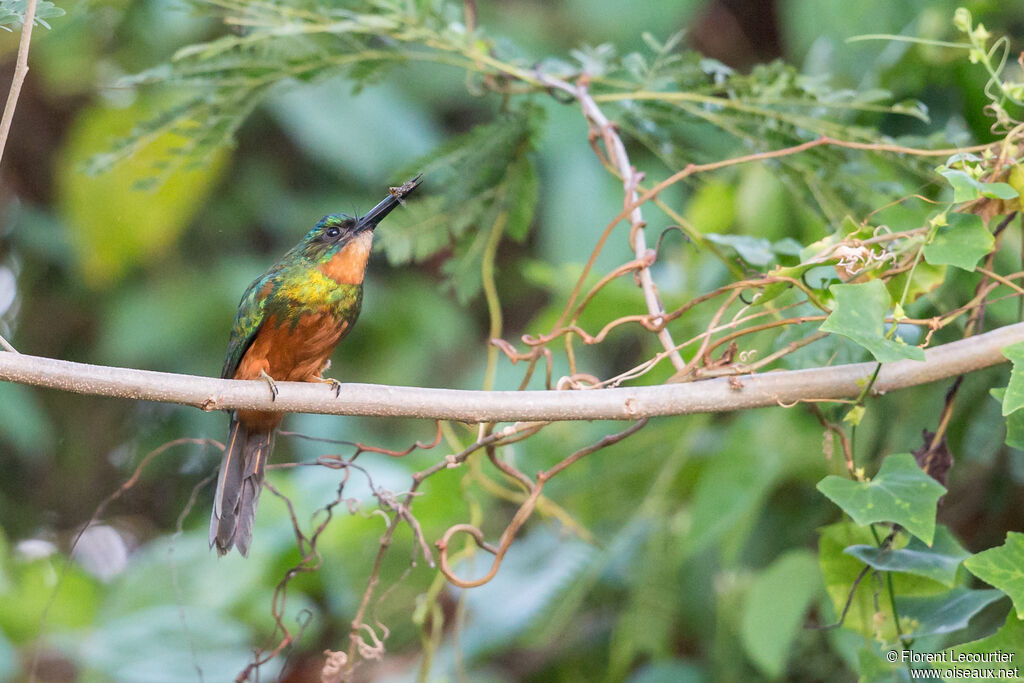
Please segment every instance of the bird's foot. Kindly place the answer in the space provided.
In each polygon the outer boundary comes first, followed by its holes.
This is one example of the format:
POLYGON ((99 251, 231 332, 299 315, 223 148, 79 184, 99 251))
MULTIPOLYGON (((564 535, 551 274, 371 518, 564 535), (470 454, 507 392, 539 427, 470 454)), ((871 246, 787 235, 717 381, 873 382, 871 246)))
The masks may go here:
POLYGON ((260 375, 267 383, 270 388, 272 396, 272 401, 276 401, 279 393, 279 390, 274 380, 265 370, 261 370, 260 375))
POLYGON ((313 376, 312 381, 329 384, 333 389, 336 399, 340 396, 341 383, 338 379, 319 376, 313 376))

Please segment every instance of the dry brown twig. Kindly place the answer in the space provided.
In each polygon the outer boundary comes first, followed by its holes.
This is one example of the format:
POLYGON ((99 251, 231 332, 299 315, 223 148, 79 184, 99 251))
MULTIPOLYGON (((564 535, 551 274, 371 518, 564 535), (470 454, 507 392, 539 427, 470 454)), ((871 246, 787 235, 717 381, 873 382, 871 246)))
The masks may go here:
POLYGON ((529 494, 526 500, 522 503, 502 534, 498 545, 494 546, 486 542, 482 531, 470 524, 458 524, 449 528, 436 543, 439 551, 440 569, 450 583, 461 588, 471 588, 480 586, 492 580, 499 570, 504 557, 520 528, 531 516, 545 484, 562 471, 590 454, 619 442, 643 428, 648 421, 645 417, 624 430, 604 437, 596 443, 578 450, 548 470, 537 473, 535 483, 516 469, 505 463, 501 469, 526 486, 529 494), (458 533, 467 533, 479 547, 495 556, 490 569, 481 577, 474 580, 463 580, 455 575, 449 564, 448 549, 452 537, 458 533))
POLYGON ((372 626, 366 623, 366 616, 380 580, 380 572, 384 558, 390 547, 395 533, 402 521, 406 522, 412 529, 420 551, 433 568, 432 554, 426 546, 422 530, 411 512, 411 505, 423 481, 443 470, 458 466, 475 452, 496 445, 506 445, 529 437, 544 427, 546 423, 527 423, 514 425, 481 437, 473 444, 456 454, 446 456, 442 461, 413 475, 410 490, 390 498, 377 496, 381 505, 393 511, 384 533, 380 538, 378 550, 358 609, 351 623, 348 649, 345 655, 344 672, 340 681, 350 676, 359 662, 356 655, 364 658, 378 658, 383 652, 383 641, 372 626), (364 634, 368 634, 372 642, 367 642, 364 634))
POLYGON ((37 0, 27 0, 24 21, 12 80, 8 96, 0 123, 0 159, 2 159, 5 147, 10 131, 21 90, 29 70, 28 58, 32 32, 36 14, 37 0))
MULTIPOLYGON (((2 160, 22 87, 29 71, 28 60, 32 32, 35 21, 37 0, 27 0, 25 12, 17 54, 14 72, 3 112, 0 118, 0 162, 2 160)), ((10 353, 18 353, 14 346, 9 343, 7 339, 0 335, 0 347, 10 353)))
MULTIPOLYGON (((637 201, 637 187, 642 177, 631 164, 624 145, 613 124, 608 120, 589 93, 587 78, 581 78, 575 86, 538 72, 538 79, 547 86, 573 95, 579 102, 586 117, 603 141, 606 158, 617 168, 625 189, 624 210, 630 224, 630 241, 638 262, 647 263, 650 259, 643 229, 645 225, 640 208, 643 202, 637 201)), ((654 325, 663 325, 661 318, 665 313, 648 265, 636 269, 639 284, 643 290, 648 311, 654 325)), ((657 335, 670 360, 679 371, 686 364, 678 352, 670 332, 662 326, 657 335)))
MULTIPOLYGON (((79 529, 72 539, 65 562, 49 595, 40 617, 35 644, 29 669, 30 680, 34 680, 42 652, 47 619, 50 611, 71 568, 77 546, 85 532, 102 518, 107 508, 136 485, 146 467, 156 458, 175 447, 188 444, 206 446, 211 444, 223 451, 224 445, 213 439, 180 438, 166 442, 149 452, 142 458, 130 477, 113 492, 99 503, 88 520, 79 529)), ((208 477, 195 487, 182 515, 178 519, 179 529, 183 521, 184 515, 191 507, 202 485, 211 481, 213 477, 208 477)))

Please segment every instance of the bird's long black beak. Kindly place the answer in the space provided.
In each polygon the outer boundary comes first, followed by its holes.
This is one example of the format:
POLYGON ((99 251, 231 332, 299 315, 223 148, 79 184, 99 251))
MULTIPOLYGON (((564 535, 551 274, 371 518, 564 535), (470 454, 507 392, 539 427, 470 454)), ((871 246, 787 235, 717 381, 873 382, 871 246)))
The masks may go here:
POLYGON ((378 204, 366 214, 358 219, 355 228, 356 233, 366 230, 372 230, 397 206, 418 187, 421 181, 422 173, 398 187, 390 187, 389 196, 378 204))

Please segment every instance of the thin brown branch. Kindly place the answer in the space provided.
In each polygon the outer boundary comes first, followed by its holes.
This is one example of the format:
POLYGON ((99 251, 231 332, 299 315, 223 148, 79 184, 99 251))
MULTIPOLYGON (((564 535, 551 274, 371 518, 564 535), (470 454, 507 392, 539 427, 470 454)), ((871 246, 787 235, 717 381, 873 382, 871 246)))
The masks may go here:
POLYGON ((12 345, 0 334, 0 346, 8 352, 15 353, 19 353, 16 348, 12 345))
MULTIPOLYGON (((637 260, 643 262, 649 260, 644 228, 645 224, 641 211, 641 202, 637 201, 637 187, 642 177, 631 164, 624 145, 614 126, 603 113, 589 92, 587 79, 583 78, 574 86, 542 74, 541 81, 545 84, 571 94, 578 100, 585 115, 603 141, 606 159, 615 165, 622 180, 625 192, 624 203, 624 213, 630 224, 630 241, 637 260)), ((642 267, 637 270, 638 281, 643 291, 649 315, 657 325, 663 325, 661 319, 665 311, 649 268, 642 267)), ((663 327, 656 334, 677 370, 686 366, 668 330, 663 327)))
POLYGON ((838 619, 835 623, 826 625, 818 626, 817 630, 829 630, 842 627, 853 602, 854 597, 861 581, 872 569, 870 565, 865 565, 858 574, 851 585, 842 611, 838 619))
MULTIPOLYGON (((610 220, 601 235, 570 297, 565 311, 557 324, 561 324, 578 297, 586 277, 596 261, 597 256, 613 230, 621 221, 629 218, 633 211, 649 201, 657 201, 658 195, 666 188, 690 176, 727 167, 798 154, 820 146, 834 146, 865 151, 901 153, 928 156, 947 156, 958 151, 969 151, 975 148, 967 148, 956 150, 924 150, 877 143, 864 143, 845 141, 825 136, 813 140, 785 148, 750 154, 705 164, 690 164, 653 187, 644 191, 631 203, 627 203, 621 212, 610 220)), ((574 88, 563 82, 550 79, 554 85, 574 94, 574 88)), ((977 149, 985 149, 999 143, 978 146, 977 149)), ((608 96, 596 96, 596 100, 608 100, 608 96)))
POLYGON ((709 369, 697 368, 694 373, 695 379, 703 379, 721 376, 732 376, 744 374, 751 374, 783 357, 792 353, 803 347, 815 342, 828 336, 828 333, 818 331, 801 339, 791 342, 775 352, 753 362, 737 362, 723 368, 715 368, 709 369))
POLYGON ((998 274, 980 266, 978 266, 974 269, 986 277, 1012 289, 1019 294, 1024 294, 1024 289, 1015 283, 1008 278, 998 274))
MULTIPOLYGON (((311 436, 303 433, 282 430, 277 433, 283 436, 289 436, 316 442, 350 446, 355 448, 355 453, 351 456, 350 460, 365 452, 386 455, 390 457, 399 458, 405 457, 415 450, 431 450, 440 444, 442 437, 442 430, 440 421, 435 421, 435 437, 430 443, 417 440, 411 445, 401 450, 393 450, 354 441, 311 436)), ((347 466, 352 463, 346 461, 343 466, 347 466)))
MULTIPOLYGON (((581 459, 597 451, 619 442, 637 432, 647 424, 648 420, 644 418, 625 429, 619 432, 607 435, 597 442, 576 451, 548 470, 539 472, 534 483, 516 470, 516 474, 509 474, 523 483, 529 493, 504 531, 497 546, 487 543, 481 530, 472 524, 458 524, 450 527, 436 544, 439 550, 439 558, 440 570, 452 584, 461 588, 472 588, 480 586, 492 580, 499 570, 505 555, 519 530, 532 514, 541 495, 546 482, 581 459), (467 533, 479 547, 494 555, 494 559, 490 568, 482 577, 474 580, 463 580, 456 576, 450 566, 448 559, 448 548, 452 537, 458 533, 467 533)), ((509 465, 500 468, 507 473, 509 465)))
MULTIPOLYGON (((278 382, 279 395, 273 400, 264 382, 221 379, 75 363, 22 354, 0 353, 0 379, 77 393, 183 404, 207 410, 253 410, 454 420, 465 422, 527 422, 606 419, 635 420, 644 417, 730 411, 808 400, 854 399, 861 393, 858 381, 871 376, 875 363, 864 363, 791 371, 772 372, 744 377, 742 391, 724 378, 672 385, 568 391, 475 391, 342 383, 338 397, 329 386, 310 383, 278 382)), ((1015 323, 981 335, 928 349, 925 362, 910 360, 884 364, 874 391, 881 393, 935 381, 1005 362, 1001 348, 1024 340, 1024 323, 1015 323)))
POLYGON ((635 433, 644 427, 648 423, 648 418, 643 418, 624 430, 604 437, 599 441, 575 452, 550 469, 538 474, 538 482, 543 483, 549 480, 567 468, 588 455, 619 442, 635 433))
POLYGON ((32 31, 35 19, 37 0, 27 0, 26 8, 15 68, 8 96, 0 123, 0 159, 2 159, 6 143, 8 138, 17 104, 23 84, 29 70, 28 59, 32 31))
POLYGON ((834 422, 827 419, 819 407, 813 404, 809 404, 808 408, 813 415, 817 418, 822 427, 824 427, 827 433, 839 439, 841 449, 847 469, 851 477, 855 477, 855 466, 850 441, 842 427, 834 422))
POLYGON ((365 647, 361 647, 363 639, 362 632, 364 627, 370 630, 372 638, 377 641, 376 634, 363 621, 376 587, 380 579, 380 570, 385 556, 391 544, 394 534, 403 518, 396 514, 389 522, 387 529, 380 539, 377 553, 375 557, 374 564, 356 614, 351 624, 350 641, 346 659, 348 665, 347 672, 350 673, 356 664, 355 656, 357 652, 366 657, 365 647))
MULTIPOLYGON (((142 473, 151 461, 167 451, 180 445, 191 444, 204 446, 213 445, 223 450, 223 445, 216 440, 191 438, 186 437, 168 441, 151 451, 143 457, 130 477, 112 493, 100 502, 87 522, 81 527, 72 540, 66 560, 57 578, 56 584, 50 593, 44 606, 37 629, 39 637, 34 648, 29 672, 30 681, 34 681, 36 672, 38 668, 44 640, 42 637, 46 628, 49 613, 61 589, 72 564, 77 546, 86 530, 101 519, 108 506, 118 499, 137 484, 142 473)), ((193 489, 193 498, 201 487, 212 478, 208 477, 193 489)), ((191 506, 191 497, 187 508, 191 506)), ((183 519, 179 517, 179 526, 183 519)))

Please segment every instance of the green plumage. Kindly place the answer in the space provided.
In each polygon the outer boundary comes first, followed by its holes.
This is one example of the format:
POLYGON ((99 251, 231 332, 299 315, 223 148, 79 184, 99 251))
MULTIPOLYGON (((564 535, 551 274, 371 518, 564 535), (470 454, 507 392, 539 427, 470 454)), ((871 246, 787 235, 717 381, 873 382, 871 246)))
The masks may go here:
POLYGON ((342 285, 329 280, 318 269, 330 260, 348 242, 330 243, 325 233, 332 228, 350 229, 355 220, 341 214, 333 214, 324 217, 304 238, 302 242, 290 250, 265 273, 252 282, 243 294, 233 323, 221 378, 232 378, 244 354, 265 321, 273 315, 282 324, 287 321, 294 326, 303 314, 319 312, 325 308, 332 311, 338 323, 347 322, 350 329, 361 311, 362 285, 342 285))
MULTIPOLYGON (((304 238, 244 291, 234 320, 222 372, 224 378, 267 379, 276 397, 276 380, 320 381, 338 383, 321 377, 334 346, 351 330, 361 310, 363 277, 376 225, 418 186, 419 176, 400 187, 391 189, 387 197, 363 217, 353 218, 338 214, 325 216, 304 238)), ((210 526, 210 543, 222 556, 235 547, 246 556, 251 543, 257 505, 281 414, 271 411, 241 410, 233 412, 216 488, 210 526)))

